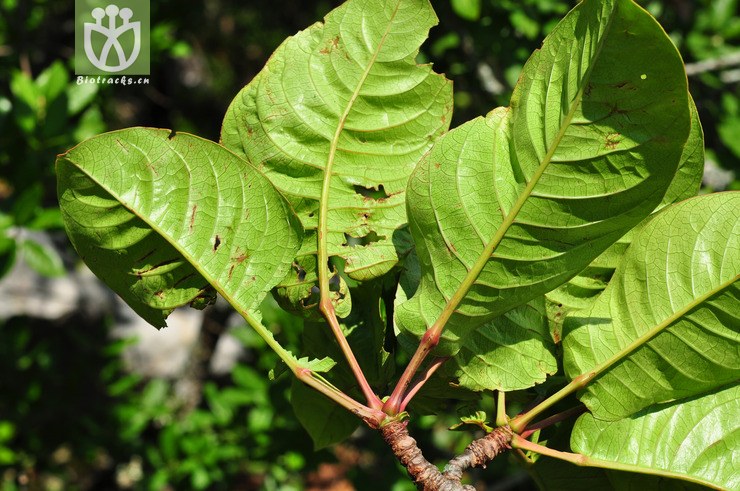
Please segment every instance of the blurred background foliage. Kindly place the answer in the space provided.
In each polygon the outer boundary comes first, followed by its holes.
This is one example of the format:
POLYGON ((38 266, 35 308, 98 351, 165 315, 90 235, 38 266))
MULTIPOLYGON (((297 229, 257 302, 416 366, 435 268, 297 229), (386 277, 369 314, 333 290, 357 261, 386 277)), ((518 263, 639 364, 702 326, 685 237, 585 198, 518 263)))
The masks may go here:
MULTIPOLYGON (((128 371, 120 354, 131 341, 109 336, 115 317, 71 314, 58 319, 39 319, 30 312, 6 316, 0 323, 0 489, 129 489, 402 490, 413 489, 376 434, 360 430, 344 444, 316 451, 290 408, 288 376, 271 383, 265 375, 278 361, 247 329, 234 330, 247 353, 226 376, 200 369, 197 398, 188 401, 178 396, 173 378, 149 378, 128 371)), ((62 277, 77 266, 63 233, 55 196, 54 156, 85 138, 107 130, 136 125, 167 127, 217 140, 223 115, 234 94, 260 70, 271 53, 284 38, 316 21, 340 2, 323 0, 251 0, 247 2, 156 0, 151 4, 151 72, 149 85, 112 86, 76 83, 72 62, 74 47, 73 3, 68 0, 0 0, 0 276, 6 275, 19 261, 44 278, 62 277)), ((455 81, 454 126, 508 102, 524 61, 575 2, 563 0, 432 0, 440 21, 418 57, 455 81)), ((740 188, 740 21, 738 0, 648 0, 639 2, 659 20, 682 54, 704 128, 707 151, 704 191, 740 188)), ((413 432, 431 458, 445 459, 464 448, 472 434, 445 431, 456 418, 420 417, 413 432)), ((303 324, 266 302, 264 318, 287 346, 297 345, 303 324)), ((496 489, 531 489, 531 482, 498 458, 484 475, 498 481, 496 489)), ((223 330, 222 326, 197 341, 212 345, 223 330)), ((205 319, 217 323, 226 317, 215 308, 205 319)))

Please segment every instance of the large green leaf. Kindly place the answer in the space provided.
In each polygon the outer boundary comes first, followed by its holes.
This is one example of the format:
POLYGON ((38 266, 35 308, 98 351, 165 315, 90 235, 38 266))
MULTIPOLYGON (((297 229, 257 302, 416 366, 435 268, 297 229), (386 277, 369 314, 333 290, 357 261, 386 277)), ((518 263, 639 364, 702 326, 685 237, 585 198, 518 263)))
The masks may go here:
POLYGON ((436 353, 454 354, 467 334, 481 324, 567 281, 658 206, 676 170, 690 127, 689 101, 683 65, 673 44, 652 17, 629 0, 587 0, 579 4, 550 34, 541 48, 526 63, 508 109, 499 108, 444 135, 420 163, 410 181, 408 191, 409 222, 422 269, 422 282, 414 298, 400 306, 396 320, 401 330, 419 337, 431 326, 448 321, 436 353))
MULTIPOLYGON (((689 480, 702 484, 725 489, 740 489, 740 385, 735 384, 704 396, 661 406, 638 413, 631 417, 615 421, 603 421, 590 414, 581 416, 574 427, 571 442, 572 449, 599 461, 594 463, 605 467, 689 480)), ((620 476, 623 483, 628 483, 624 476, 620 476)))
POLYGON ((586 387, 580 398, 598 418, 611 420, 625 417, 654 404, 693 396, 740 379, 740 290, 737 285, 740 272, 740 192, 707 195, 690 199, 666 209, 649 223, 635 239, 609 286, 590 309, 568 317, 564 325, 564 367, 569 377, 593 371, 623 353, 628 356, 607 369, 586 387))
MULTIPOLYGON (((591 462, 594 466, 583 465, 579 466, 566 461, 550 457, 538 455, 534 465, 528 466, 528 470, 540 489, 544 491, 662 491, 706 491, 706 487, 680 479, 657 475, 653 475, 625 470, 613 470, 614 462, 606 461, 591 462)), ((570 452, 571 448, 570 443, 573 427, 577 421, 562 422, 554 431, 554 435, 548 432, 547 443, 548 447, 556 450, 570 452)), ((626 444, 628 436, 623 434, 622 443, 626 444)), ((650 453, 649 447, 646 451, 650 453)))
POLYGON ((544 298, 540 297, 526 304, 513 309, 481 326, 466 336, 457 355, 451 360, 450 364, 461 386, 477 391, 490 390, 510 391, 528 388, 545 381, 546 377, 557 372, 558 366, 553 343, 545 314, 544 298))
POLYGON ((206 295, 211 285, 239 309, 246 312, 256 306, 270 289, 285 275, 300 244, 302 231, 288 204, 261 173, 239 157, 217 144, 190 135, 155 129, 135 128, 103 134, 84 142, 57 158, 58 192, 66 229, 73 244, 90 269, 120 295, 133 309, 154 326, 164 326, 166 317, 172 309, 206 295))
MULTIPOLYGON (((317 273, 316 256, 319 235, 326 234, 327 257, 339 256, 346 261, 345 272, 354 279, 363 280, 381 276, 396 264, 398 257, 393 237, 406 221, 404 193, 409 176, 419 158, 428 150, 434 139, 448 128, 452 107, 451 82, 414 61, 419 47, 437 20, 428 0, 349 0, 320 22, 290 38, 279 47, 259 75, 236 96, 225 117, 221 143, 258 165, 291 203, 309 234, 292 273, 281 283, 279 293, 299 310, 311 304, 310 297, 317 273), (326 230, 319 230, 322 205, 326 213, 326 230)), ((332 300, 339 303, 349 292, 337 275, 338 286, 332 300)))
MULTIPOLYGON (((606 287, 636 233, 652 218, 648 217, 642 223, 631 230, 605 251, 575 277, 554 290, 546 294, 548 319, 555 337, 560 339, 562 330, 562 323, 568 314, 591 306, 606 287)), ((654 213, 669 205, 694 196, 698 193, 702 180, 704 165, 704 147, 703 134, 697 110, 691 98, 691 131, 683 150, 677 171, 666 193, 654 213)))
MULTIPOLYGON (((512 391, 531 387, 545 381, 547 375, 555 373, 558 367, 554 352, 554 344, 549 331, 545 313, 544 298, 540 297, 495 318, 467 335, 457 355, 446 362, 439 373, 439 377, 458 386, 476 391, 491 390, 512 391)), ((420 279, 420 271, 417 255, 413 251, 404 259, 395 300, 397 306, 406 301, 417 290, 420 279)), ((413 350, 414 344, 404 346, 408 350, 413 350)), ((410 341, 402 337, 401 341, 410 341)))

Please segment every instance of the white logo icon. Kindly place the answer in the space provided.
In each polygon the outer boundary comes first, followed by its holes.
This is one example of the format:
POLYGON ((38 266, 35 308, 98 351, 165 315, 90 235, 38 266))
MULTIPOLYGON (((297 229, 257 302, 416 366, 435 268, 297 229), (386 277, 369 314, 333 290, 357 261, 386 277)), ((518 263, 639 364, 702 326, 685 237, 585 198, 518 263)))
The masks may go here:
POLYGON ((84 45, 86 56, 93 65, 101 70, 109 72, 119 72, 129 67, 137 60, 141 47, 141 31, 140 22, 128 22, 134 14, 130 8, 119 9, 118 5, 110 4, 104 9, 98 7, 92 10, 91 15, 97 21, 93 23, 84 23, 84 45), (130 29, 134 35, 134 44, 131 53, 127 56, 118 38, 130 29), (98 56, 93 49, 92 38, 93 32, 97 32, 105 36, 106 40, 98 56), (117 58, 118 65, 107 65, 113 49, 117 58), (117 15, 124 21, 120 26, 116 26, 117 15), (103 26, 103 19, 107 14, 108 20, 108 26, 103 26))

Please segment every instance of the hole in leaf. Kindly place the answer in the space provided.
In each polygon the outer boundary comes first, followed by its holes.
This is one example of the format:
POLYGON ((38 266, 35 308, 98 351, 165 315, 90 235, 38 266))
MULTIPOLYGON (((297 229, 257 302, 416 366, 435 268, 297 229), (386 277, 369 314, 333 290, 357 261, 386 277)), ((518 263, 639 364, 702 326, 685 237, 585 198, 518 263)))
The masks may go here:
POLYGON ((297 262, 293 262, 292 265, 297 274, 297 277, 299 281, 303 281, 306 277, 306 273, 305 269, 300 266, 297 262))
POLYGON ((340 277, 338 274, 334 274, 329 280, 329 288, 331 292, 336 292, 340 291, 341 282, 340 277))
POLYGON ((173 129, 172 129, 169 134, 167 138, 170 140, 172 140, 176 135, 176 131, 173 129))
POLYGON ((221 244, 221 240, 219 235, 216 235, 214 240, 213 251, 216 252, 220 246, 221 244))
POLYGON ((301 299, 301 303, 303 307, 308 308, 315 306, 319 302, 320 298, 320 291, 318 286, 315 285, 311 287, 310 292, 308 296, 301 299))
POLYGON ((381 183, 377 188, 373 187, 366 187, 359 185, 354 185, 353 188, 356 193, 366 198, 377 200, 387 199, 390 195, 386 193, 384 187, 381 183))
POLYGON ((386 236, 382 236, 378 235, 375 231, 370 231, 369 233, 363 236, 359 237, 355 237, 345 233, 345 241, 342 245, 346 247, 351 247, 366 246, 370 244, 378 242, 386 239, 386 236))

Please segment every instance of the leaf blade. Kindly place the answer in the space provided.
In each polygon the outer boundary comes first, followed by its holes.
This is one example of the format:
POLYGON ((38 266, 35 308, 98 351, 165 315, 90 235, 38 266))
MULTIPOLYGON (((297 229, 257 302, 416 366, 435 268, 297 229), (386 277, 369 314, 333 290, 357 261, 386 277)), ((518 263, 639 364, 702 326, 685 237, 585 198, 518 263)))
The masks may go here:
POLYGON ((589 414, 581 416, 574 427, 571 442, 573 450, 599 460, 604 467, 628 466, 634 472, 643 472, 681 478, 706 485, 728 489, 737 489, 740 483, 736 462, 740 445, 740 428, 737 416, 740 412, 740 386, 735 384, 690 400, 669 404, 639 413, 631 417, 612 422, 600 420, 589 414), (625 443, 625 435, 630 435, 629 441, 625 443))
POLYGON ((75 247, 94 272, 118 293, 147 321, 162 328, 166 315, 175 307, 190 302, 207 291, 210 283, 235 306, 245 312, 253 308, 284 274, 300 244, 301 230, 288 205, 265 178, 245 162, 219 145, 187 134, 171 134, 166 130, 134 128, 104 134, 84 142, 57 159, 58 191, 66 229, 75 247), (265 240, 272 247, 265 249, 265 240))
POLYGON ((738 314, 740 307, 738 280, 740 273, 740 240, 736 231, 740 225, 740 193, 730 192, 692 198, 667 209, 651 221, 636 238, 609 286, 584 317, 574 315, 565 320, 564 369, 571 378, 607 363, 617 355, 627 353, 624 358, 604 369, 604 373, 586 387, 580 398, 598 418, 613 420, 627 416, 654 404, 697 395, 736 380, 740 374, 738 343, 740 336, 738 314))
POLYGON ((496 109, 483 120, 473 120, 442 137, 418 166, 409 184, 409 220, 424 274, 417 296, 399 307, 397 322, 400 329, 418 339, 428 328, 439 330, 447 323, 436 352, 441 355, 453 355, 469 330, 567 281, 657 206, 674 173, 690 128, 690 113, 683 66, 677 51, 658 24, 645 11, 628 1, 619 0, 604 2, 582 2, 561 23, 528 62, 513 96, 511 110, 496 109), (651 66, 650 76, 613 61, 630 48, 636 49, 640 66, 651 66), (494 187, 494 200, 482 191, 477 178, 494 187))
POLYGON ((654 212, 641 223, 622 237, 599 256, 585 269, 575 277, 556 289, 546 294, 548 315, 554 335, 559 339, 562 334, 562 324, 566 316, 570 313, 590 307, 604 290, 635 235, 657 212, 669 205, 697 195, 701 184, 704 168, 704 145, 702 128, 697 109, 690 97, 691 119, 691 130, 680 159, 678 169, 665 195, 654 212))
MULTIPOLYGON (((351 0, 329 14, 324 21, 288 39, 275 53, 263 71, 235 98, 223 122, 222 144, 262 166, 270 179, 288 198, 316 246, 307 248, 297 262, 307 274, 301 281, 299 294, 286 294, 294 304, 296 297, 308 298, 317 273, 323 275, 327 257, 340 256, 346 261, 345 272, 360 282, 383 275, 399 261, 393 239, 394 234, 405 222, 404 193, 409 174, 419 157, 429 148, 433 139, 447 129, 451 112, 451 85, 444 77, 431 72, 431 67, 415 65, 414 57, 429 28, 438 22, 427 0, 399 0, 378 2, 351 0), (309 263, 320 254, 319 266, 309 263), (366 243, 354 246, 353 239, 361 239, 366 243)), ((289 277, 284 284, 296 283, 289 277)))

